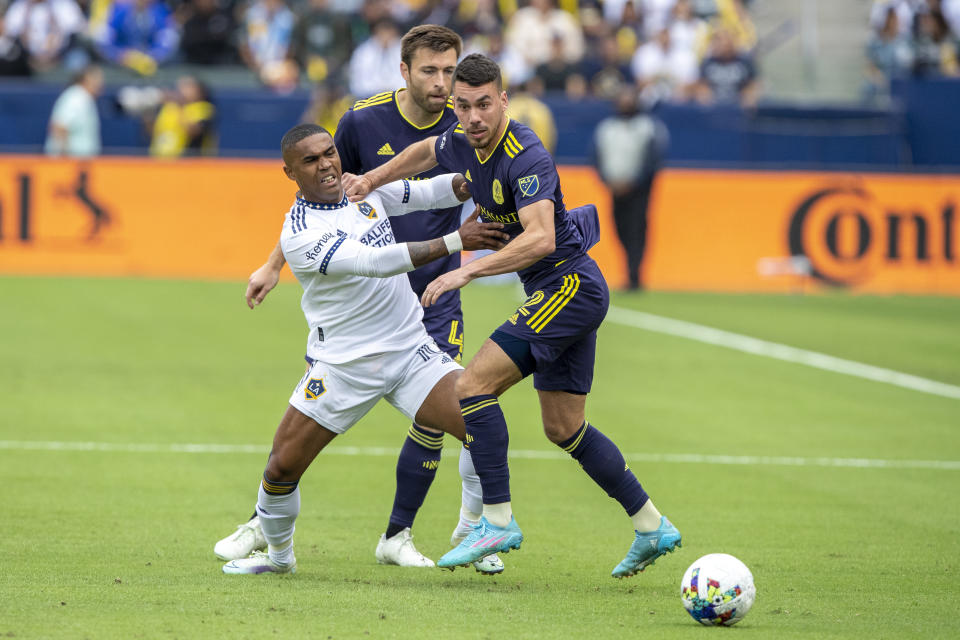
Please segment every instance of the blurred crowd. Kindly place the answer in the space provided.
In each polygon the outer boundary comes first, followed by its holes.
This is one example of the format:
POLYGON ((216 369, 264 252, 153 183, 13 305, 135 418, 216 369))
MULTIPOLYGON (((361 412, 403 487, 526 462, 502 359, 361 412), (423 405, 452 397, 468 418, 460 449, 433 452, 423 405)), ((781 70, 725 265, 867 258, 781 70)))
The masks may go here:
POLYGON ((959 76, 958 59, 960 55, 960 0, 875 0, 870 14, 871 37, 867 46, 868 68, 868 81, 865 91, 867 99, 888 93, 890 79, 912 76, 959 76))
POLYGON ((747 11, 750 0, 353 0, 0 0, 0 75, 27 75, 61 67, 78 71, 93 61, 123 67, 150 77, 162 64, 246 65, 264 85, 281 92, 304 86, 315 87, 328 107, 347 97, 358 99, 403 85, 398 66, 401 35, 413 24, 446 24, 464 37, 465 53, 484 52, 500 62, 511 89, 562 92, 573 100, 592 95, 611 99, 623 85, 636 84, 647 104, 659 100, 750 103, 756 100, 755 29, 747 11))

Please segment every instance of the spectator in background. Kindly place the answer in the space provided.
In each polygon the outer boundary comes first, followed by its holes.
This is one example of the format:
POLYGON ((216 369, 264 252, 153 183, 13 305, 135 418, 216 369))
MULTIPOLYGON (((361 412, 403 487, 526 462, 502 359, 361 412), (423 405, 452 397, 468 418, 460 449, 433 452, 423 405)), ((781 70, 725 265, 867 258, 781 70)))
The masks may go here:
POLYGON ((627 259, 628 287, 631 291, 642 289, 641 269, 646 245, 648 208, 655 178, 664 158, 668 141, 666 128, 657 118, 641 111, 636 88, 627 85, 622 88, 615 101, 616 114, 601 121, 594 135, 594 157, 600 177, 611 191, 614 218, 618 236, 624 248, 627 259))
POLYGON ((188 155, 212 155, 216 154, 215 107, 211 102, 208 89, 196 77, 185 76, 178 79, 176 89, 168 95, 153 120, 150 154, 159 158, 173 158, 188 155))
POLYGON ((536 97, 544 90, 537 86, 540 82, 540 78, 534 77, 526 82, 516 86, 511 90, 507 112, 508 117, 524 124, 535 132, 548 152, 553 154, 556 148, 557 132, 555 121, 549 107, 536 97))
POLYGON ((886 18, 881 28, 875 32, 867 46, 868 65, 868 83, 865 92, 867 99, 874 98, 879 94, 886 94, 889 90, 890 78, 901 76, 909 72, 913 64, 913 57, 909 39, 900 33, 900 25, 897 10, 893 7, 888 7, 886 18))
POLYGON ((396 24, 390 19, 379 19, 372 27, 371 36, 354 50, 349 66, 349 85, 351 93, 359 99, 363 99, 384 91, 390 91, 404 85, 404 80, 400 72, 400 67, 396 60, 400 60, 401 44, 400 32, 396 24))
POLYGON ((691 0, 677 0, 674 6, 673 19, 669 27, 671 41, 676 47, 691 52, 698 61, 704 56, 708 45, 709 28, 706 22, 694 14, 691 0))
POLYGON ((30 67, 36 71, 47 71, 56 67, 63 61, 69 49, 74 48, 77 53, 81 53, 79 60, 70 66, 75 68, 77 64, 85 64, 90 60, 77 45, 76 39, 86 27, 86 21, 76 0, 14 0, 5 14, 3 22, 5 35, 20 42, 26 54, 30 67))
POLYGON ((301 123, 313 123, 325 128, 331 135, 335 134, 340 119, 345 112, 349 110, 355 101, 353 97, 347 93, 342 83, 333 81, 328 80, 317 84, 312 91, 310 101, 301 119, 301 123))
POLYGON ((567 62, 577 63, 584 57, 585 49, 583 33, 576 19, 569 13, 555 7, 553 0, 530 0, 529 6, 519 9, 510 19, 506 27, 505 40, 509 46, 523 55, 528 65, 534 68, 550 60, 553 39, 558 37, 562 40, 563 56, 567 62))
POLYGON ((255 0, 247 9, 243 16, 241 40, 239 51, 243 61, 257 76, 264 84, 280 91, 291 91, 297 84, 299 71, 290 56, 294 20, 294 16, 283 0, 255 0))
POLYGON ((725 28, 731 35, 737 49, 745 52, 752 51, 757 42, 756 29, 745 7, 743 0, 716 0, 717 14, 713 21, 717 28, 725 28))
POLYGON ((472 38, 465 46, 464 54, 475 53, 483 53, 492 59, 500 66, 505 86, 518 86, 527 82, 533 75, 533 71, 526 61, 524 56, 507 44, 501 31, 495 30, 484 34, 480 34, 472 38))
POLYGON ((45 153, 54 156, 65 156, 87 157, 99 155, 101 151, 100 120, 96 100, 103 88, 103 71, 97 66, 92 65, 83 69, 75 78, 73 83, 59 96, 54 104, 48 127, 48 134, 45 146, 45 153))
POLYGON ((26 51, 19 37, 10 36, 5 30, 4 18, 0 16, 0 76, 28 76, 32 73, 26 51))
POLYGON ((669 29, 664 28, 650 41, 638 48, 631 62, 631 69, 643 99, 648 104, 652 104, 660 100, 685 101, 691 97, 698 78, 696 58, 691 52, 674 46, 671 41, 669 29))
POLYGON ((100 52, 106 59, 129 68, 142 75, 151 75, 155 73, 158 66, 166 62, 176 53, 180 34, 169 10, 161 0, 117 0, 112 6, 98 44, 100 52))
POLYGON ((714 31, 709 55, 702 63, 700 69, 700 79, 696 89, 697 98, 702 103, 739 104, 747 109, 755 106, 758 98, 758 85, 755 66, 751 56, 737 50, 733 36, 727 29, 721 27, 714 31))
MULTIPOLYGON (((443 5, 451 5, 456 10, 451 12, 450 27, 466 41, 479 34, 501 33, 503 29, 503 17, 501 13, 501 3, 496 0, 475 0, 471 2, 460 2, 456 0, 444 0, 436 4, 443 5)), ((448 24, 431 18, 438 17, 432 12, 419 21, 424 24, 448 24)))
POLYGON ((916 12, 925 4, 926 0, 874 0, 870 13, 870 25, 877 32, 885 29, 888 19, 888 12, 892 10, 896 13, 897 20, 896 24, 898 33, 906 37, 910 36, 911 30, 916 12))
POLYGON ((595 97, 611 100, 618 95, 622 86, 633 82, 629 66, 621 58, 619 46, 615 35, 608 34, 599 39, 593 55, 587 58, 584 63, 584 74, 589 84, 590 91, 595 97))
POLYGON ((653 38, 664 29, 669 29, 673 8, 676 0, 633 0, 639 3, 638 7, 643 17, 644 33, 645 39, 653 38))
POLYGON ((950 36, 949 26, 939 8, 917 13, 915 18, 914 33, 911 44, 913 61, 913 75, 918 76, 940 75, 951 76, 957 75, 957 44, 950 36))
POLYGON ((190 64, 205 65, 231 64, 237 61, 237 54, 234 40, 237 27, 233 12, 216 0, 189 0, 184 6, 185 12, 181 45, 184 61, 190 64))
POLYGON ((309 0, 307 7, 298 17, 295 24, 292 39, 293 56, 304 70, 311 83, 316 84, 324 81, 329 77, 341 78, 344 67, 351 55, 352 45, 350 25, 346 17, 330 10, 328 0, 309 0))
POLYGON ((574 80, 574 76, 579 76, 582 82, 582 76, 579 62, 571 62, 566 59, 564 49, 564 40, 556 35, 551 41, 551 54, 548 60, 536 68, 535 74, 541 81, 546 92, 567 92, 569 83, 574 80))

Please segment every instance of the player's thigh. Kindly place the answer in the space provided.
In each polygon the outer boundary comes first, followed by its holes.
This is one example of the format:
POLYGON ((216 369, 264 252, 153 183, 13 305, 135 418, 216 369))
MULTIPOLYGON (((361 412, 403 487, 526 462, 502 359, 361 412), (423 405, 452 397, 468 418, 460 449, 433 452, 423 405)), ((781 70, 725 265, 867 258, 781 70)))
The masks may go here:
POLYGON ((462 372, 463 368, 449 356, 441 351, 434 341, 425 335, 425 342, 415 350, 391 355, 387 376, 389 391, 383 396, 388 402, 419 425, 449 433, 462 441, 466 435, 454 388, 456 379, 462 372))
POLYGON ((524 377, 517 365, 496 342, 488 338, 471 360, 457 382, 456 387, 457 398, 465 398, 481 395, 500 395, 524 377))
POLYGON ((544 434, 554 443, 559 443, 571 438, 585 421, 585 407, 586 395, 561 391, 538 390, 544 434))
POLYGON ((265 473, 270 480, 281 482, 293 482, 298 481, 317 455, 338 434, 320 425, 316 420, 289 405, 275 433, 272 448, 265 473))

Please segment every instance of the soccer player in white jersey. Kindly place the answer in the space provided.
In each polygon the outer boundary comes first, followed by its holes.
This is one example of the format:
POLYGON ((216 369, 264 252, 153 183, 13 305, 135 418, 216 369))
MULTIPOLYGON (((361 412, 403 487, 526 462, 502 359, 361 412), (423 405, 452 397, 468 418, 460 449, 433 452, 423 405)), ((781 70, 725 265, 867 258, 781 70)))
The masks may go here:
POLYGON ((469 197, 465 179, 460 174, 448 174, 421 181, 397 181, 373 192, 361 202, 348 202, 342 187, 339 157, 330 133, 317 125, 303 124, 290 129, 281 142, 285 173, 301 189, 284 222, 280 240, 285 258, 305 291, 301 303, 309 328, 307 347, 309 368, 292 393, 287 410, 278 427, 258 494, 256 509, 269 552, 256 551, 248 557, 227 562, 222 571, 231 574, 288 573, 297 568, 293 548, 294 524, 300 509, 299 480, 318 453, 337 435, 346 432, 383 398, 415 422, 449 433, 463 441, 466 432, 453 389, 462 367, 437 347, 422 325, 422 308, 403 273, 462 249, 499 248, 496 232, 481 227, 473 218, 457 232, 422 242, 395 243, 388 215, 451 206, 469 197))

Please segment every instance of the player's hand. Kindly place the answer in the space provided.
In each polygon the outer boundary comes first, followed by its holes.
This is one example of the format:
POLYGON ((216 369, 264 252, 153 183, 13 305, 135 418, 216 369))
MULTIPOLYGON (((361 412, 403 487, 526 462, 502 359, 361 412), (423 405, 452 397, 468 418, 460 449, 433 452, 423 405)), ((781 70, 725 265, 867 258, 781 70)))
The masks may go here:
POLYGON ((472 197, 471 195, 469 183, 462 174, 457 174, 453 177, 452 184, 453 192, 460 202, 464 202, 472 197))
POLYGON ((500 250, 510 238, 507 234, 498 230, 503 228, 503 224, 494 222, 481 223, 475 215, 470 215, 458 230, 460 235, 464 250, 478 250, 487 249, 500 250))
POLYGON ((463 268, 460 268, 441 275, 429 284, 426 288, 421 298, 421 303, 423 307, 428 307, 435 303, 443 293, 463 287, 471 281, 472 277, 465 272, 463 268))
POLYGON ((363 175, 356 175, 349 173, 342 173, 342 183, 344 191, 350 202, 356 202, 361 200, 372 191, 372 183, 363 175))
POLYGON ((260 304, 266 296, 278 283, 280 270, 272 267, 269 264, 265 264, 252 273, 249 278, 245 296, 247 305, 251 309, 260 304))

